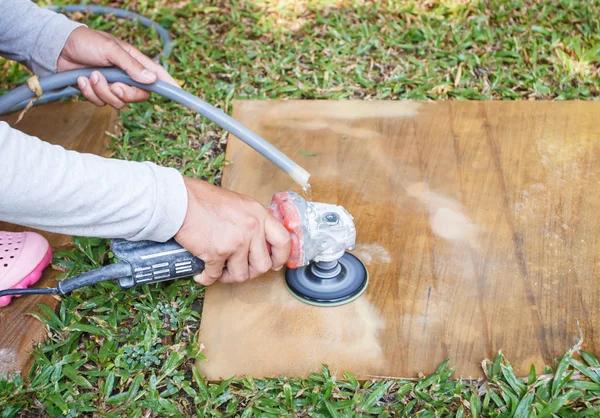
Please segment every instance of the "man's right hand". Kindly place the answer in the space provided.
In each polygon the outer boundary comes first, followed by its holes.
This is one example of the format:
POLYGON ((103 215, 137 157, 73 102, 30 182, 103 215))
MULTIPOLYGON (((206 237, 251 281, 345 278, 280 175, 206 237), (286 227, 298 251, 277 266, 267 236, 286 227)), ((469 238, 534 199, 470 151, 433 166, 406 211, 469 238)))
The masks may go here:
POLYGON ((254 278, 272 269, 278 271, 284 266, 290 256, 291 240, 289 233, 259 202, 247 197, 212 185, 206 182, 184 177, 188 195, 188 207, 184 223, 175 237, 177 242, 205 262, 205 271, 194 279, 198 282, 207 286, 218 280, 225 283, 240 282, 254 278))

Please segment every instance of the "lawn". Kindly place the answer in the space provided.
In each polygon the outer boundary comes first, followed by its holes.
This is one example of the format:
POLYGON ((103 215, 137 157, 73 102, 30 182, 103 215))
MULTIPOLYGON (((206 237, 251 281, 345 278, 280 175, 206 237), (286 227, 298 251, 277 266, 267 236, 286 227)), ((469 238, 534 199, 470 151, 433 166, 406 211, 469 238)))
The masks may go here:
MULTIPOLYGON (((417 1, 314 0, 182 1, 127 0, 99 3, 128 8, 156 20, 171 31, 176 43, 172 56, 163 63, 184 88, 229 112, 233 99, 540 100, 594 100, 599 96, 600 3, 596 1, 445 0, 417 1)), ((203 358, 201 342, 197 338, 204 289, 188 280, 122 291, 113 283, 103 283, 64 297, 57 313, 47 309, 38 318, 48 326, 49 339, 34 350, 35 363, 27 376, 0 377, 0 416, 197 416, 289 417, 406 416, 476 416, 505 417, 598 416, 600 408, 600 361, 577 346, 544 370, 532 369, 528 379, 518 379, 501 353, 483 364, 488 378, 469 382, 453 374, 451 358, 432 375, 413 379, 359 383, 351 374, 333 377, 325 366, 306 379, 231 380, 209 385, 193 368, 194 359, 203 358)), ((148 103, 136 104, 121 112, 124 130, 112 143, 116 158, 146 160, 178 168, 184 174, 219 183, 224 162, 225 132, 178 105, 155 97, 148 103)), ((75 238, 75 250, 57 252, 53 264, 70 276, 109 262, 112 256, 105 240, 75 238)), ((75 16, 91 26, 113 32, 152 55, 161 49, 157 35, 136 24, 89 16, 75 16)), ((16 64, 0 60, 0 92, 23 83, 29 74, 16 64)))

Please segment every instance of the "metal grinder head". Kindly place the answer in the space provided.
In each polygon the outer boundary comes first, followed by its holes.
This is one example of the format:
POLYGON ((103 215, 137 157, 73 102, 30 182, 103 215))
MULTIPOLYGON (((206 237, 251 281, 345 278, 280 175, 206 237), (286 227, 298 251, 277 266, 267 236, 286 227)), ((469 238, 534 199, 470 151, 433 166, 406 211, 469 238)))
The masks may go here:
POLYGON ((356 238, 356 230, 352 216, 342 207, 332 204, 308 202, 295 192, 283 192, 275 195, 268 211, 289 230, 292 240, 292 248, 285 275, 287 287, 294 296, 307 303, 320 306, 337 306, 354 300, 362 294, 367 287, 368 275, 365 266, 354 256, 345 251, 354 249, 356 238))

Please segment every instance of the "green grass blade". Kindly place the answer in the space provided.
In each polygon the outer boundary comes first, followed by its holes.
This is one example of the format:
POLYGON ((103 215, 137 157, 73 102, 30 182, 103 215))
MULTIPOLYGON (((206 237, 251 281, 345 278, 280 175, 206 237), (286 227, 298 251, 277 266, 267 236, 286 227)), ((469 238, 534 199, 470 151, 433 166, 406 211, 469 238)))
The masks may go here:
POLYGON ((530 416, 530 408, 533 401, 534 397, 533 393, 528 393, 522 398, 517 407, 514 416, 516 418, 526 418, 530 416))
POLYGON ((360 408, 365 411, 371 409, 385 394, 394 382, 390 381, 385 383, 381 382, 376 385, 377 386, 373 391, 373 392, 368 395, 361 404, 360 408))
POLYGON ((568 368, 569 364, 570 354, 566 353, 561 359, 557 368, 554 378, 552 382, 552 396, 557 397, 559 390, 560 392, 561 385, 565 386, 563 382, 565 376, 564 376, 568 368))
POLYGON ((103 337, 109 339, 111 338, 111 335, 106 331, 96 326, 89 325, 85 324, 74 324, 76 325, 72 325, 67 329, 70 331, 77 331, 84 332, 95 335, 103 337))

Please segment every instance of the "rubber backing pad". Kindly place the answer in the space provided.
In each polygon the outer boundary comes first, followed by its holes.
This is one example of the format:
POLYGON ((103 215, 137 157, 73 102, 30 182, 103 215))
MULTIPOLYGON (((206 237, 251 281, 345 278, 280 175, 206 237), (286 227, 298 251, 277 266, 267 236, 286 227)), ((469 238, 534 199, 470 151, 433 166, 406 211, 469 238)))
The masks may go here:
POLYGON ((339 274, 332 278, 322 279, 314 275, 310 265, 295 269, 287 269, 285 275, 286 285, 291 293, 300 300, 306 303, 317 306, 338 306, 352 301, 358 298, 365 290, 368 284, 368 273, 365 267, 361 261, 353 255, 349 253, 345 253, 338 261, 341 266, 341 270, 339 274))

